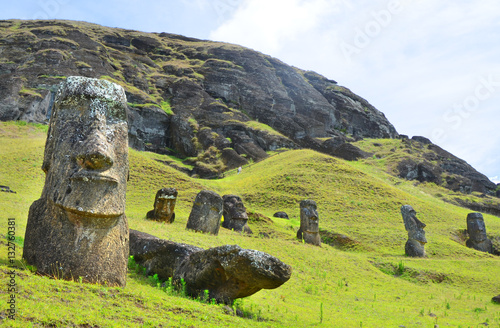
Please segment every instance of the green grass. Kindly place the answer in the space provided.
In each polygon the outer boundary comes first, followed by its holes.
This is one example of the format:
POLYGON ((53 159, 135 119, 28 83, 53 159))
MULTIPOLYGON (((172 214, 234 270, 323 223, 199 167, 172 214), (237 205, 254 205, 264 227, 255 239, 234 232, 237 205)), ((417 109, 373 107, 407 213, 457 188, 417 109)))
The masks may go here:
MULTIPOLYGON (((237 303, 238 308, 254 319, 246 319, 226 313, 223 307, 204 303, 168 293, 157 287, 156 283, 133 270, 128 273, 127 286, 123 289, 61 281, 37 276, 26 269, 19 269, 16 281, 19 287, 16 322, 0 318, 0 327, 22 327, 38 324, 42 326, 157 327, 303 327, 433 327, 436 322, 439 326, 468 327, 488 323, 490 327, 500 327, 500 306, 490 302, 491 298, 500 293, 500 258, 467 248, 452 235, 460 229, 464 229, 468 210, 446 203, 423 186, 392 177, 379 167, 363 162, 347 162, 308 150, 287 151, 247 167, 243 171, 220 180, 194 179, 157 161, 159 155, 131 150, 126 213, 131 227, 163 238, 207 248, 227 244, 237 244, 244 248, 261 250, 277 257, 294 268, 290 281, 275 290, 263 290, 237 303), (213 190, 221 194, 235 193, 241 196, 248 210, 270 217, 279 209, 287 212, 291 220, 274 218, 270 221, 251 221, 250 226, 256 233, 250 237, 221 228, 218 236, 197 233, 184 229, 196 194, 203 189, 213 190), (321 228, 333 233, 341 233, 360 243, 361 247, 345 251, 323 244, 321 248, 305 244, 295 239, 299 221, 299 201, 307 198, 317 201, 321 228), (404 257, 404 244, 407 237, 399 209, 405 203, 414 207, 420 220, 426 224, 428 258, 414 259, 404 257), (164 187, 175 187, 179 192, 176 208, 176 221, 171 225, 145 220, 145 213, 152 209, 156 191, 164 187), (258 232, 268 232, 270 239, 259 237, 258 232)), ((0 184, 9 186, 16 194, 0 193, 0 207, 3 219, 0 234, 7 234, 7 217, 16 218, 17 236, 24 236, 28 208, 40 195, 45 180, 41 167, 46 132, 30 124, 0 123, 0 184)), ((2 243, 0 250, 0 310, 7 307, 7 247, 2 243)), ((488 234, 500 235, 500 218, 484 214, 488 234)), ((22 249, 17 249, 17 259, 21 257, 22 249)))

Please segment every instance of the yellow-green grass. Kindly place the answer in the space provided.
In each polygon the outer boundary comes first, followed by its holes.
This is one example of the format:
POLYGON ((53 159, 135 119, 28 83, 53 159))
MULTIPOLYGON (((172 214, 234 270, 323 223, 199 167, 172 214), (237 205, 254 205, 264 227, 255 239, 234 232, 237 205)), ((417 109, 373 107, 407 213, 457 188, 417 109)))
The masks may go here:
MULTIPOLYGON (((307 150, 287 151, 246 168, 242 172, 220 180, 193 179, 155 160, 155 156, 130 150, 130 179, 127 186, 127 215, 130 227, 164 238, 208 248, 226 244, 237 244, 244 248, 257 249, 276 256, 293 267, 292 279, 278 289, 261 291, 243 300, 241 308, 262 319, 245 319, 225 314, 222 306, 208 305, 178 296, 171 296, 153 286, 140 275, 130 271, 125 289, 103 287, 56 280, 37 276, 25 269, 18 269, 16 280, 19 290, 16 304, 18 311, 16 322, 0 318, 0 325, 23 327, 32 325, 123 327, 143 326, 150 327, 218 327, 222 326, 285 327, 432 327, 436 323, 440 326, 464 327, 475 326, 485 322, 491 327, 500 327, 500 306, 492 303, 490 298, 500 293, 500 258, 468 249, 452 236, 459 229, 464 229, 467 210, 448 204, 412 183, 394 178, 366 163, 347 162, 307 150), (221 194, 234 193, 242 197, 248 209, 270 217, 278 210, 285 210, 292 220, 272 218, 274 223, 249 222, 256 234, 249 236, 223 229, 215 236, 184 230, 196 194, 203 189, 213 190, 221 194), (346 252, 324 244, 320 248, 306 244, 294 238, 299 222, 299 201, 308 198, 317 201, 321 229, 344 234, 361 243, 362 247, 346 252), (404 244, 407 239, 399 209, 402 204, 410 204, 417 210, 419 218, 426 223, 428 258, 412 259, 404 256, 404 244), (145 220, 145 213, 152 209, 156 191, 163 187, 176 187, 179 192, 176 208, 176 221, 170 225, 145 220), (261 238, 256 232, 269 232, 271 239, 261 238)), ((6 235, 8 217, 16 218, 17 236, 24 236, 28 209, 31 203, 39 197, 43 187, 44 175, 40 169, 43 156, 45 132, 31 125, 21 126, 10 123, 0 123, 0 184, 7 185, 18 193, 0 193, 0 207, 2 215, 0 234, 6 235)), ((2 243, 0 250, 0 309, 7 308, 7 247, 2 243)), ((500 218, 484 214, 488 233, 500 235, 500 218)), ((17 248, 16 255, 19 260, 23 251, 17 248)))

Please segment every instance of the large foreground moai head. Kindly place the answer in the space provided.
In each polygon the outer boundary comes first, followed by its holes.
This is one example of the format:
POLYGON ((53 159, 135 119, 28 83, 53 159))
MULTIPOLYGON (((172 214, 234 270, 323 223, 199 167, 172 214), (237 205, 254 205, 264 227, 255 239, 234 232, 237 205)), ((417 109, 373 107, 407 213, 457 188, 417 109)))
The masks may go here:
POLYGON ((319 216, 317 210, 317 206, 314 200, 304 200, 300 202, 300 227, 297 233, 297 238, 302 239, 307 243, 319 246, 321 245, 321 240, 319 232, 319 216))
POLYGON ((154 209, 147 213, 147 218, 158 221, 164 222, 169 224, 174 222, 175 218, 175 206, 178 193, 175 188, 161 188, 156 194, 155 198, 154 209))
POLYGON ((36 266, 39 273, 65 279, 77 280, 81 277, 85 282, 125 286, 129 236, 127 220, 125 216, 125 196, 128 173, 128 131, 126 111, 126 99, 123 87, 107 81, 82 77, 68 77, 57 92, 49 126, 42 168, 46 175, 45 183, 41 198, 33 203, 30 208, 25 239, 24 257, 29 264, 36 266))
POLYGON ((407 256, 414 257, 425 257, 425 245, 427 242, 425 235, 425 231, 423 229, 426 225, 416 218, 416 211, 409 205, 403 205, 401 208, 401 212, 404 220, 405 228, 408 232, 408 240, 405 246, 405 252, 407 256))
POLYGON ((214 235, 218 235, 222 213, 223 213, 223 200, 217 193, 207 190, 201 190, 196 197, 187 223, 186 228, 200 232, 209 233, 214 235))
POLYGON ((242 231, 246 233, 252 233, 252 232, 247 223, 248 219, 248 216, 246 212, 246 209, 240 197, 235 195, 223 195, 223 210, 224 220, 222 224, 223 228, 232 229, 235 231, 242 231))
POLYGON ((467 231, 469 235, 469 238, 466 242, 466 246, 484 252, 493 253, 493 248, 491 240, 487 238, 485 225, 483 217, 481 213, 469 213, 467 217, 467 231))

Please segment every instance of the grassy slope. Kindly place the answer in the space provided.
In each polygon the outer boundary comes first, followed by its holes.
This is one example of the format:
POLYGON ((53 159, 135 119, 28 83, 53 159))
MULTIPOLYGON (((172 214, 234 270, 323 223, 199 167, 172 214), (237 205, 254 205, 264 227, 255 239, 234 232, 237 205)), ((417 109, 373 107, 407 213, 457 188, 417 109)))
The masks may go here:
MULTIPOLYGON (((117 289, 48 279, 34 275, 28 270, 19 270, 17 280, 20 287, 17 306, 19 311, 16 323, 0 318, 0 325, 25 327, 31 322, 57 326, 88 325, 125 327, 132 326, 262 326, 304 327, 314 325, 329 327, 431 327, 435 324, 467 327, 485 322, 494 327, 500 327, 500 306, 490 303, 491 297, 500 293, 500 258, 468 249, 454 239, 454 234, 465 227, 465 218, 468 210, 447 204, 426 189, 390 176, 375 166, 361 162, 350 163, 307 150, 285 152, 243 169, 240 175, 233 174, 221 180, 195 180, 156 161, 150 155, 130 150, 130 179, 127 191, 127 211, 130 227, 179 242, 189 243, 206 248, 226 244, 234 244, 271 253, 293 267, 292 279, 278 289, 261 291, 243 301, 242 308, 264 320, 245 319, 225 314, 223 307, 204 304, 177 296, 170 296, 154 287, 143 277, 131 271, 126 289, 117 289), (184 230, 194 196, 202 189, 211 189, 221 194, 234 193, 242 197, 248 209, 271 217, 275 211, 284 210, 292 220, 273 219, 274 223, 251 222, 250 226, 256 232, 267 232, 272 239, 242 235, 223 229, 217 237, 184 230), (344 251, 325 245, 320 248, 301 243, 294 238, 299 222, 298 202, 306 198, 317 201, 321 227, 331 232, 344 234, 362 244, 356 251, 344 251), (402 204, 410 204, 417 210, 419 218, 426 223, 428 259, 411 259, 404 256, 405 232, 399 209, 402 204), (165 225, 145 220, 145 213, 151 209, 158 188, 171 186, 179 190, 175 224, 165 225)), ((45 177, 40 169, 43 153, 45 132, 31 126, 20 127, 11 123, 0 123, 0 184, 9 186, 18 194, 0 193, 1 235, 7 231, 6 218, 16 218, 18 236, 24 236, 28 207, 39 197, 45 177)), ((0 247, 0 309, 6 308, 7 292, 6 245, 0 247)), ((484 215, 488 233, 500 235, 500 218, 484 215)))

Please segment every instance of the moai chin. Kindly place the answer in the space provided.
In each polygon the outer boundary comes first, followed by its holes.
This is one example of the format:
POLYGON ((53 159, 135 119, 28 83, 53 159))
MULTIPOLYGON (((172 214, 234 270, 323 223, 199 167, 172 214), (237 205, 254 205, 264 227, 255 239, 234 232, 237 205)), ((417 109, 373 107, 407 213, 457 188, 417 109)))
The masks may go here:
POLYGON ((312 200, 304 200, 300 202, 300 227, 297 233, 297 238, 302 239, 307 243, 318 246, 322 245, 321 244, 321 240, 319 232, 319 215, 318 215, 316 202, 312 200))
POLYGON ((223 195, 223 212, 224 220, 222 224, 224 228, 236 231, 242 231, 246 233, 253 234, 247 223, 248 219, 248 216, 246 212, 246 209, 240 197, 235 195, 223 195))
POLYGON ((175 206, 178 193, 175 188, 161 188, 156 194, 155 198, 154 209, 147 213, 147 218, 150 219, 163 222, 170 224, 174 222, 175 218, 175 206))
POLYGON ((404 222, 405 228, 408 232, 408 239, 405 246, 405 255, 412 257, 425 257, 425 245, 427 242, 423 228, 427 226, 424 223, 417 219, 416 215, 416 211, 409 205, 404 205, 401 207, 401 211, 404 222))
POLYGON ((211 233, 209 234, 218 235, 222 213, 223 213, 223 200, 218 194, 212 191, 203 190, 196 196, 186 227, 186 229, 194 230, 198 232, 211 233))
POLYGON ((125 196, 128 173, 128 131, 126 109, 126 98, 123 88, 116 84, 103 80, 75 76, 68 78, 58 89, 48 131, 42 168, 46 174, 45 183, 41 197, 32 204, 29 211, 25 237, 24 258, 28 264, 36 266, 38 273, 62 279, 75 280, 112 286, 125 286, 129 248, 129 233, 127 219, 125 215, 125 196))
POLYGON ((487 238, 485 225, 483 217, 481 213, 469 213, 467 216, 467 231, 469 235, 469 239, 465 242, 467 247, 475 249, 479 251, 486 252, 492 254, 493 252, 493 246, 491 241, 487 238))

